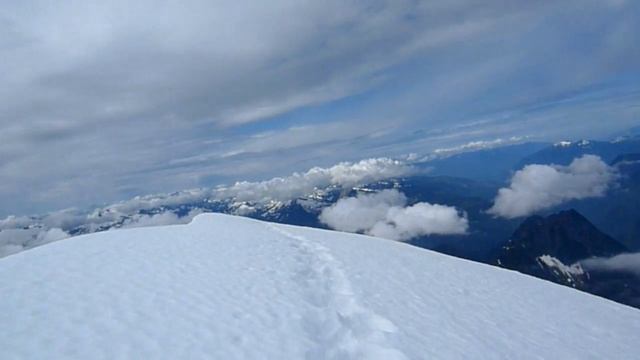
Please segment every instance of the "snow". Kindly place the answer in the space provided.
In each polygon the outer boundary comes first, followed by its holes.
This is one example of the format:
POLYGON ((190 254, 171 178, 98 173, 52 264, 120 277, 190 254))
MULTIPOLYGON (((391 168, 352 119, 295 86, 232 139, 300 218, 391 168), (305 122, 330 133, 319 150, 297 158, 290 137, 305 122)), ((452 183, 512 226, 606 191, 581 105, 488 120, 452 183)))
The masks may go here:
POLYGON ((554 144, 555 147, 564 147, 564 148, 573 146, 575 144, 576 146, 583 147, 590 146, 591 142, 587 140, 582 140, 575 142, 576 143, 569 141, 560 141, 554 144))
POLYGON ((414 359, 509 358, 528 359, 551 358, 600 358, 633 359, 640 351, 640 312, 635 309, 520 274, 419 249, 409 245, 365 236, 274 224, 220 214, 198 215, 191 224, 110 231, 71 238, 0 259, 0 359, 185 359, 414 359))
POLYGON ((555 269, 565 276, 565 277, 570 278, 577 275, 577 276, 584 275, 585 273, 582 267, 579 263, 572 265, 566 265, 561 261, 553 256, 547 255, 543 255, 537 258, 538 262, 547 266, 547 267, 555 269))
POLYGON ((573 143, 570 141, 561 141, 554 144, 555 147, 570 147, 573 143))

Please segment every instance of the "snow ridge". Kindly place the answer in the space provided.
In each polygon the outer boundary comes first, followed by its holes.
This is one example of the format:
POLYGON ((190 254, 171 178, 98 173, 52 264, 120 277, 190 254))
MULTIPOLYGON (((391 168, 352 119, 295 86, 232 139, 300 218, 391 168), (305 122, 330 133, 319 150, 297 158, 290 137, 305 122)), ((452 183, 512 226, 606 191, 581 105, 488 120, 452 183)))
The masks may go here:
POLYGON ((389 320, 362 306, 357 300, 351 284, 337 259, 331 255, 329 249, 318 243, 297 235, 292 234, 278 226, 267 224, 268 228, 291 240, 289 246, 295 249, 298 255, 297 261, 300 266, 293 279, 300 287, 303 296, 310 305, 302 320, 304 329, 313 343, 306 355, 306 359, 377 359, 404 360, 409 358, 390 344, 389 336, 397 331, 396 326, 389 320))

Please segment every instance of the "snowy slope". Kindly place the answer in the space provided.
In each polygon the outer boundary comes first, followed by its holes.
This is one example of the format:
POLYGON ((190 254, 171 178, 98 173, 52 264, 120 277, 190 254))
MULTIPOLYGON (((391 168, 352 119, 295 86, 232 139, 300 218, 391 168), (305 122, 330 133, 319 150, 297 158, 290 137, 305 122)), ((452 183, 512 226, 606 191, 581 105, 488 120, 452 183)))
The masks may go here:
POLYGON ((271 224, 232 216, 208 214, 198 216, 191 224, 104 232, 73 238, 0 259, 0 359, 123 359, 202 359, 360 359, 557 358, 632 359, 640 354, 640 311, 513 272, 453 258, 403 244, 364 236, 271 224))

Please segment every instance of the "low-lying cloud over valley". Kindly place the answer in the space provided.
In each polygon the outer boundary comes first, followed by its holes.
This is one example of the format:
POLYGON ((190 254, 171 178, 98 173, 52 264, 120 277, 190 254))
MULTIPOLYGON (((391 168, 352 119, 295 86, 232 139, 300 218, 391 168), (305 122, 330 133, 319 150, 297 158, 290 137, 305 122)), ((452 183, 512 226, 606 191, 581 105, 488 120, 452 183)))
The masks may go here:
POLYGON ((604 195, 616 178, 615 169, 609 166, 597 156, 591 155, 587 155, 574 160, 569 166, 549 165, 528 165, 514 174, 508 187, 500 189, 493 206, 488 212, 493 215, 508 218, 516 218, 530 215, 538 211, 553 207, 568 201, 594 197, 600 197, 604 195))
POLYGON ((420 236, 436 234, 442 235, 465 234, 469 227, 467 216, 453 207, 422 202, 408 206, 406 196, 397 190, 391 189, 371 194, 359 194, 355 197, 341 199, 335 204, 324 209, 320 215, 320 221, 333 229, 350 232, 359 232, 374 236, 395 240, 404 241, 420 236))

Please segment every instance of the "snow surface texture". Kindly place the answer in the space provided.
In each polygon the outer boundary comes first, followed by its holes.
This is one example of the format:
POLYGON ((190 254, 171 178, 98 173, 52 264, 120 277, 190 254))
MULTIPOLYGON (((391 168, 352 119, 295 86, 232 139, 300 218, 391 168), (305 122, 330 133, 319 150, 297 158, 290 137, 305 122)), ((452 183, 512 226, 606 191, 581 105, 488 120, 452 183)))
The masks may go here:
POLYGON ((446 256, 400 243, 358 235, 272 224, 215 213, 197 216, 191 224, 104 232, 72 238, 0 259, 0 359, 148 359, 361 359, 557 358, 634 359, 640 352, 640 311, 570 289, 505 270, 446 256))

